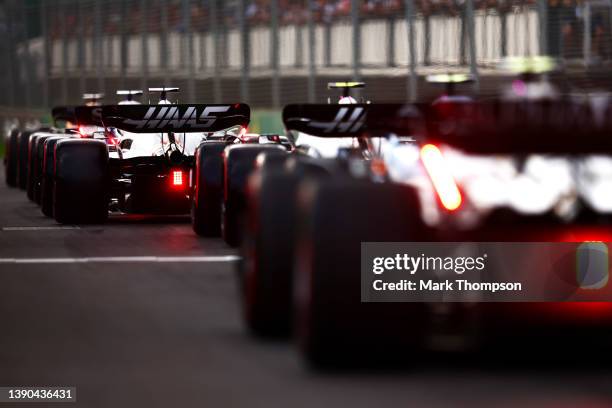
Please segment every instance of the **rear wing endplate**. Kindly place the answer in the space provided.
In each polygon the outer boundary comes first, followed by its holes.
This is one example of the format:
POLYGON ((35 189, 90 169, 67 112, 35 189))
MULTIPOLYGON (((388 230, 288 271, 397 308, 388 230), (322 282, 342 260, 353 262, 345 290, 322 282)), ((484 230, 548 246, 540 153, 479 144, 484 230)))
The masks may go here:
POLYGON ((352 104, 348 105, 316 104, 295 104, 286 106, 283 110, 283 123, 288 131, 296 131, 318 137, 383 137, 394 134, 403 136, 421 134, 424 127, 423 118, 421 112, 416 105, 404 104, 352 104))
POLYGON ((102 121, 105 127, 112 127, 134 133, 171 132, 215 132, 238 126, 246 127, 250 120, 250 107, 245 104, 220 104, 212 105, 190 104, 178 104, 176 105, 111 105, 102 107, 102 121))

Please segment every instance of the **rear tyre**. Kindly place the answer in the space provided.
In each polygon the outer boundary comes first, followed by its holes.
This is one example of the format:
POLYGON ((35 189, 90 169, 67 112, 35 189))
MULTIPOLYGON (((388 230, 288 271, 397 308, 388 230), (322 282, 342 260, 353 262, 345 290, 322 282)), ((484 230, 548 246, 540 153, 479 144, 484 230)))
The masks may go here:
POLYGON ((28 161, 29 141, 31 134, 34 132, 30 130, 26 130, 19 133, 17 140, 18 140, 17 147, 18 154, 17 155, 17 183, 19 188, 25 191, 27 187, 28 167, 28 161))
POLYGON ((223 142, 204 142, 196 149, 195 158, 195 188, 191 205, 191 221, 194 232, 199 235, 207 237, 218 237, 221 233, 221 208, 223 197, 223 159, 222 155, 227 143, 223 142))
POLYGON ((26 191, 28 199, 31 201, 35 201, 34 192, 34 187, 36 178, 37 164, 37 153, 38 141, 41 136, 36 133, 29 138, 28 154, 27 177, 26 191))
POLYGON ((295 206, 293 204, 296 188, 299 180, 295 175, 278 171, 271 174, 254 174, 249 181, 248 194, 249 201, 244 232, 242 275, 242 292, 244 316, 246 324, 250 331, 259 336, 285 336, 290 333, 291 311, 291 286, 293 251, 294 219, 295 206))
POLYGON ((292 302, 293 271, 296 222, 296 193, 300 182, 306 179, 317 179, 329 177, 329 172, 313 163, 293 157, 287 163, 287 168, 280 168, 259 171, 250 176, 247 192, 247 207, 242 250, 243 254, 243 262, 239 264, 241 270, 244 317, 247 327, 256 335, 265 337, 272 336, 288 336, 291 332, 293 312, 292 302))
POLYGON ((260 153, 283 154, 287 154, 286 149, 279 145, 245 145, 233 145, 226 148, 224 152, 224 197, 222 209, 223 213, 222 224, 222 234, 223 238, 227 244, 233 247, 239 246, 242 240, 243 217, 246 206, 246 198, 245 191, 248 178, 256 165, 255 160, 260 153))
POLYGON ((299 224, 304 228, 299 233, 297 248, 294 300, 298 341, 303 354, 310 363, 320 366, 372 363, 366 359, 371 355, 374 362, 396 362, 398 356, 414 357, 422 345, 424 328, 427 316, 425 305, 418 303, 361 303, 361 281, 360 264, 361 242, 408 241, 427 241, 427 235, 420 219, 419 202, 415 192, 410 187, 388 184, 374 184, 362 181, 346 181, 317 182, 299 190, 299 198, 304 204, 304 221, 299 224), (411 356, 406 350, 413 350, 411 356))
POLYGON ((18 158, 18 139, 19 131, 17 128, 13 128, 6 139, 5 158, 5 172, 6 182, 8 186, 15 187, 17 186, 18 158))
POLYGON ((49 217, 53 217, 53 204, 54 182, 54 152, 57 141, 64 139, 66 137, 50 137, 45 141, 44 146, 43 166, 41 176, 40 200, 41 210, 44 215, 49 217))
POLYGON ((109 167, 107 146, 103 141, 90 139, 66 139, 57 142, 55 148, 54 218, 60 223, 65 224, 69 223, 80 224, 104 222, 108 216, 109 167))
POLYGON ((39 205, 41 205, 42 195, 42 180, 44 172, 44 151, 46 142, 52 135, 46 135, 39 138, 37 145, 36 168, 36 176, 33 189, 34 201, 39 205))

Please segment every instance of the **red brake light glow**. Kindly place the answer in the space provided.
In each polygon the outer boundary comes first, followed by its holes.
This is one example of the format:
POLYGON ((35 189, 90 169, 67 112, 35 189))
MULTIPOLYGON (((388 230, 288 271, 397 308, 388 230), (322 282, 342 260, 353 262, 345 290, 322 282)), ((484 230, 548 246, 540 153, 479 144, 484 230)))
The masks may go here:
POLYGON ((176 187, 184 185, 183 184, 183 172, 179 170, 176 170, 172 172, 172 185, 176 187))
POLYGON ((84 126, 79 126, 78 129, 78 133, 79 133, 81 137, 87 137, 87 128, 84 126))
POLYGON ((453 211, 457 209, 461 206, 462 200, 461 194, 453 177, 445 162, 441 152, 438 147, 432 144, 426 144, 421 149, 421 159, 430 178, 441 202, 445 209, 449 211, 453 211))

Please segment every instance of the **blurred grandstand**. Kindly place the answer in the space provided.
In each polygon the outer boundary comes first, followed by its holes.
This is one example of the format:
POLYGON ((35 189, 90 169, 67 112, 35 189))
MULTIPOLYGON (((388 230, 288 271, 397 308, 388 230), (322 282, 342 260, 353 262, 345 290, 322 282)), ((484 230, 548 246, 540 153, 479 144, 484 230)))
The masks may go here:
POLYGON ((568 88, 611 89, 610 69, 612 65, 611 0, 227 0, 2 0, 0 4, 0 52, 7 63, 0 67, 4 98, 1 105, 5 107, 46 108, 53 105, 78 102, 80 95, 87 91, 111 92, 118 88, 145 88, 164 84, 182 87, 181 100, 202 102, 245 101, 257 109, 277 108, 289 102, 324 101, 328 98, 323 85, 329 80, 362 78, 368 82, 367 97, 377 101, 402 101, 429 98, 440 90, 428 86, 422 78, 433 72, 472 72, 478 79, 471 91, 487 94, 497 91, 506 74, 497 67, 505 56, 551 55, 559 60, 563 69, 553 76, 568 88))

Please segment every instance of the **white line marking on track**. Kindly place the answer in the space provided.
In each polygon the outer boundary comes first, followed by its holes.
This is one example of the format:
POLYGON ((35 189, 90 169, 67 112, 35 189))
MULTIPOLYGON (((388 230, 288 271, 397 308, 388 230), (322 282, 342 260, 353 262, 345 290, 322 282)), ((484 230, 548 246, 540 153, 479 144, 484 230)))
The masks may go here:
POLYGON ((217 262, 235 262, 242 258, 235 255, 225 255, 223 256, 178 256, 174 257, 140 256, 108 257, 93 257, 71 258, 0 258, 0 264, 63 264, 86 263, 194 263, 217 262))
POLYGON ((35 231, 56 230, 77 230, 81 228, 77 226, 14 226, 12 227, 2 227, 1 230, 4 231, 35 231))

